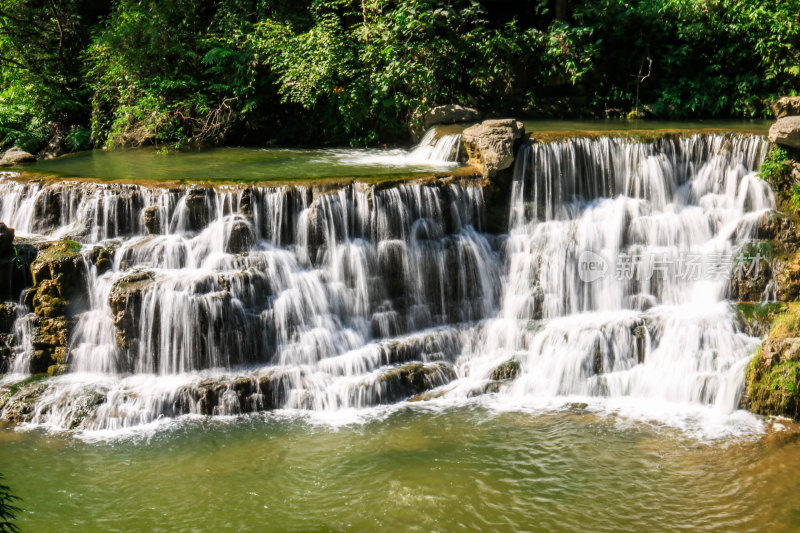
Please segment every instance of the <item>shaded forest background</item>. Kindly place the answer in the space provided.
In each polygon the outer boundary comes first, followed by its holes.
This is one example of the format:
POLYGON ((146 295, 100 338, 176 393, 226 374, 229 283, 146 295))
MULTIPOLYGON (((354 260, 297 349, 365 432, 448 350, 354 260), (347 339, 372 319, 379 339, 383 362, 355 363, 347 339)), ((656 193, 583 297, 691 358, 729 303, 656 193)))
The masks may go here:
POLYGON ((169 0, 4 0, 0 5, 0 147, 14 144, 34 152, 56 137, 73 150, 104 146, 211 144, 369 144, 407 140, 409 125, 437 104, 456 103, 476 107, 485 113, 537 117, 595 117, 641 115, 663 118, 766 117, 770 100, 800 89, 800 0, 520 0, 516 1, 430 0, 294 0, 169 0))

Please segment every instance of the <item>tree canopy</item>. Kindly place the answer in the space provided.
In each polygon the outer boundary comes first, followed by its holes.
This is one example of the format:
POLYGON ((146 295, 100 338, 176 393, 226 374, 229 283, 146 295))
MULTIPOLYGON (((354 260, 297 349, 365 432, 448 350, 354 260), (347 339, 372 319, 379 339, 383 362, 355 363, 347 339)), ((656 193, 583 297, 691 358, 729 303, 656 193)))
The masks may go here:
POLYGON ((5 0, 0 8, 0 143, 36 150, 57 134, 73 149, 119 145, 205 143, 337 143, 366 144, 404 139, 409 125, 431 107, 446 103, 463 103, 490 113, 551 117, 623 116, 632 112, 667 118, 766 116, 768 102, 779 95, 796 93, 800 79, 800 0, 524 0, 517 2, 465 0, 302 0, 290 3, 273 0, 117 0, 105 3, 88 0, 5 0))

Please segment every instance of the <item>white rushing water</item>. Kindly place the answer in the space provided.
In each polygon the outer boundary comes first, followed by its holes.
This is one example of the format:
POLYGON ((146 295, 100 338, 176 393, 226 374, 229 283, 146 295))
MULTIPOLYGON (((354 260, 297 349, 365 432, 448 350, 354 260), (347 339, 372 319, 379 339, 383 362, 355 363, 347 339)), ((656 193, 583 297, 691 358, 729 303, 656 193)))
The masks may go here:
MULTIPOLYGON (((102 430, 130 427, 181 414, 229 414, 277 408, 332 412, 394 402, 412 396, 458 400, 488 393, 498 402, 563 404, 565 398, 586 398, 645 410, 730 413, 737 408, 744 369, 759 340, 739 331, 726 299, 730 259, 753 234, 757 220, 775 204, 770 189, 754 174, 766 151, 766 141, 756 136, 694 136, 644 144, 622 139, 576 140, 522 146, 518 155, 511 188, 507 237, 487 234, 483 189, 468 182, 372 187, 356 184, 328 192, 300 187, 236 187, 169 189, 116 185, 1 181, 0 218, 23 235, 68 236, 85 243, 89 307, 78 316, 70 346, 70 373, 46 382, 27 421, 34 424, 102 430), (89 258, 95 245, 113 249, 113 266, 100 273, 89 258), (518 366, 516 379, 495 382, 497 367, 518 366)), ((455 155, 457 138, 425 142, 427 153, 455 155)))

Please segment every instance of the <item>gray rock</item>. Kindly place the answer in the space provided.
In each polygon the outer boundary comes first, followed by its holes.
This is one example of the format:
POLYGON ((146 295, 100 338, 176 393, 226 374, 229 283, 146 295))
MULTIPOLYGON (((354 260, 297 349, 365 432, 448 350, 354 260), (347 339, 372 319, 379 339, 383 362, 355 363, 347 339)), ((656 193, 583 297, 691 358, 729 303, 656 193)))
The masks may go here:
POLYGON ((160 234, 162 230, 162 222, 160 208, 154 205, 145 208, 143 212, 144 226, 147 234, 149 235, 160 234))
POLYGON ((131 350, 135 348, 136 336, 138 332, 139 320, 142 314, 142 305, 145 292, 155 285, 154 275, 150 272, 144 271, 133 273, 123 277, 116 281, 109 295, 109 302, 114 318, 114 325, 116 329, 116 339, 118 347, 124 350, 131 350))
POLYGON ((454 104, 438 106, 432 109, 425 114, 423 118, 423 122, 426 129, 438 124, 449 124, 469 122, 473 122, 479 119, 480 113, 476 109, 454 104))
POLYGON ((188 229, 195 231, 201 230, 208 225, 212 217, 214 190, 209 188, 193 187, 187 192, 185 200, 187 209, 187 221, 188 229))
POLYGON ((249 250, 255 245, 256 239, 255 233, 252 226, 244 218, 240 218, 233 221, 231 225, 225 246, 227 252, 234 254, 245 252, 249 250))
POLYGON ((787 116, 778 120, 770 127, 769 134, 769 140, 770 142, 796 149, 800 149, 800 116, 787 116))
POLYGON ((64 154, 66 151, 66 145, 63 137, 59 135, 55 135, 48 143, 47 146, 37 153, 37 158, 47 160, 52 159, 64 154))
POLYGON ((762 345, 762 350, 761 363, 767 368, 786 361, 796 361, 800 360, 800 338, 794 337, 789 338, 775 339, 767 339, 762 345))
POLYGON ((492 177, 502 170, 509 168, 514 160, 514 146, 516 141, 522 137, 524 130, 522 122, 511 119, 488 120, 465 129, 462 134, 462 141, 469 158, 469 163, 480 171, 484 177, 492 177))
POLYGON ((784 117, 800 115, 800 96, 789 97, 783 97, 771 104, 771 108, 776 118, 779 119, 784 117))
POLYGON ((24 163, 34 162, 36 160, 35 156, 16 147, 13 147, 6 152, 0 161, 0 166, 12 166, 24 163))

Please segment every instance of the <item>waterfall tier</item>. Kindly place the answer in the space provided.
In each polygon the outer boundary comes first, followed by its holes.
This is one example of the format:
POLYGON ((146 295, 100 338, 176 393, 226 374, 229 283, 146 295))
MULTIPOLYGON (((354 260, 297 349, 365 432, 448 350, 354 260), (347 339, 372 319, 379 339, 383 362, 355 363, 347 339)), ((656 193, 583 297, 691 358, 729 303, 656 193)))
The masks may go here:
MULTIPOLYGON (((28 412, 12 401, 2 409, 3 418, 62 427, 116 429, 183 414, 229 414, 275 408, 296 408, 320 411, 367 407, 409 398, 463 398, 494 391, 497 398, 628 398, 727 411, 736 409, 743 370, 758 341, 739 330, 726 299, 729 282, 725 276, 706 276, 720 257, 732 257, 753 234, 757 221, 775 203, 770 189, 754 174, 766 152, 766 143, 756 136, 697 136, 644 143, 612 138, 522 145, 509 184, 508 234, 487 233, 483 184, 445 180, 374 187, 356 183, 329 191, 300 187, 148 187, 132 185, 0 179, 0 218, 21 235, 42 240, 69 238, 79 242, 85 291, 67 347, 68 375, 26 385, 36 398, 28 412), (703 276, 680 276, 676 268, 687 255, 700 258, 703 276), (583 268, 586 253, 607 270, 589 280, 583 268), (621 260, 633 257, 638 260, 621 275, 621 260)), ((20 313, 14 371, 34 349, 29 315, 20 313)), ((443 137, 420 145, 436 157, 452 158, 459 139, 443 137)))

